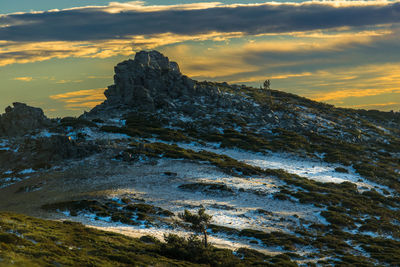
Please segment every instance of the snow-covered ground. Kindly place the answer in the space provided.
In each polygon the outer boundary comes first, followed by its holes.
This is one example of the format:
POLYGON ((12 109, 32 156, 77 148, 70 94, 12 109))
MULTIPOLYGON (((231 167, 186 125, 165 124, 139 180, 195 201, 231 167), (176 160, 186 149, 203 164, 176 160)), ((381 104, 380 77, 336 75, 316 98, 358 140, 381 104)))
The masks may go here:
POLYGON ((36 171, 30 168, 31 169, 26 169, 14 174, 14 175, 11 176, 12 173, 13 175, 13 171, 10 170, 3 173, 1 174, 0 172, 0 189, 3 188, 4 188, 17 183, 23 180, 30 178, 30 175, 34 174, 36 171))
MULTIPOLYGON (((314 223, 328 225, 327 221, 320 214, 324 209, 312 205, 289 201, 274 199, 273 194, 279 191, 281 186, 286 186, 283 181, 274 177, 241 177, 225 174, 216 167, 206 163, 197 163, 182 159, 174 159, 164 158, 156 160, 144 160, 132 163, 109 159, 101 155, 94 155, 79 162, 80 168, 87 166, 92 169, 98 170, 99 175, 91 177, 84 181, 80 178, 73 179, 69 177, 64 186, 68 183, 85 183, 93 189, 99 187, 101 183, 107 184, 107 196, 117 200, 123 198, 142 199, 147 203, 173 212, 177 214, 187 209, 193 212, 204 206, 209 214, 213 216, 212 223, 218 225, 240 230, 247 229, 259 230, 264 232, 281 231, 293 234, 295 229, 314 223), (223 184, 231 189, 230 193, 216 191, 211 193, 198 190, 182 190, 179 186, 192 183, 215 184, 223 184), (166 175, 172 173, 177 175, 166 175)), ((374 183, 365 179, 356 173, 354 169, 337 164, 329 164, 317 158, 303 158, 296 155, 285 153, 270 153, 266 154, 228 148, 221 148, 218 144, 210 143, 203 145, 196 143, 177 143, 180 147, 197 151, 203 150, 227 156, 250 165, 266 169, 282 169, 290 173, 321 182, 341 183, 346 181, 355 183, 361 191, 372 188, 380 190, 384 189, 391 192, 389 188, 374 183), (345 168, 349 173, 341 173, 334 170, 339 167, 345 168)), ((163 235, 169 233, 190 234, 183 229, 174 229, 165 224, 161 224, 149 227, 145 225, 129 226, 119 223, 112 223, 109 218, 96 218, 91 214, 82 214, 72 218, 91 226, 135 236, 150 234, 162 239, 163 235)), ((223 233, 210 233, 210 241, 222 247, 236 248, 245 246, 264 251, 272 254, 281 252, 280 248, 265 247, 260 244, 255 244, 253 239, 245 237, 229 236, 223 233)), ((83 128, 79 130, 70 129, 68 135, 77 139, 79 134, 83 134, 87 140, 111 140, 127 144, 130 137, 122 134, 106 133, 92 128, 83 128)), ((34 173, 33 169, 27 169, 17 173, 23 177, 34 173)), ((8 177, 5 185, 16 182, 21 178, 8 177)), ((0 139, 0 149, 8 147, 8 143, 0 139)), ((123 126, 125 121, 115 121, 115 125, 123 126)), ((306 253, 313 253, 312 249, 303 248, 306 253)), ((163 142, 156 139, 147 139, 151 142, 163 142)), ((66 212, 64 216, 71 218, 66 212)), ((42 134, 47 137, 47 132, 42 134)))
POLYGON ((11 149, 9 141, 6 139, 0 139, 0 152, 1 150, 6 151, 10 151, 11 149))
MULTIPOLYGON (((203 205, 209 214, 213 216, 212 223, 218 225, 240 230, 251 229, 267 232, 276 231, 282 231, 294 234, 294 229, 304 224, 313 223, 328 224, 320 214, 323 209, 311 205, 279 200, 274 199, 272 194, 278 191, 277 187, 284 184, 280 180, 269 177, 245 178, 226 175, 215 167, 205 163, 195 163, 185 160, 165 158, 151 164, 145 161, 118 167, 121 172, 107 178, 107 183, 112 184, 113 190, 107 190, 107 197, 117 201, 123 198, 142 199, 147 203, 174 212, 176 215, 186 209, 195 212, 203 205), (208 193, 200 191, 181 190, 180 185, 193 183, 223 183, 232 188, 234 193, 226 195, 222 192, 208 193), (177 175, 166 175, 166 171, 177 175), (264 194, 253 193, 262 191, 264 194)), ((164 233, 188 233, 183 229, 174 229, 165 224, 161 224, 149 227, 143 225, 129 226, 118 223, 112 223, 107 219, 96 220, 89 214, 82 214, 77 218, 73 216, 73 220, 79 220, 88 225, 136 236, 150 234, 161 238, 164 233)), ((236 248, 246 246, 272 253, 279 253, 280 247, 264 247, 260 244, 254 244, 254 239, 236 236, 228 236, 223 233, 211 233, 210 241, 222 247, 236 248)), ((98 178, 86 182, 94 184, 98 178)))
MULTIPOLYGON (((324 209, 296 202, 277 200, 273 198, 273 193, 280 191, 279 186, 285 186, 284 182, 277 178, 271 177, 240 177, 227 175, 215 167, 205 163, 195 163, 182 159, 172 159, 164 158, 152 163, 141 161, 126 167, 126 173, 122 173, 112 177, 114 188, 108 196, 116 200, 126 197, 134 199, 141 198, 146 203, 169 210, 177 214, 187 209, 195 212, 200 206, 204 206, 209 214, 213 216, 213 224, 241 230, 246 229, 260 230, 265 232, 282 231, 294 234, 294 229, 315 223, 327 225, 329 223, 320 214, 324 209), (223 184, 234 191, 232 193, 216 192, 209 193, 201 191, 182 190, 178 186, 192 183, 223 184), (164 175, 165 171, 177 175, 164 175)), ((211 152, 225 155, 250 165, 267 169, 282 169, 287 172, 321 182, 341 183, 347 181, 357 184, 360 191, 372 188, 390 190, 389 188, 374 183, 365 179, 356 173, 353 168, 324 162, 317 158, 304 158, 286 153, 274 153, 264 154, 236 149, 222 148, 217 144, 177 143, 180 147, 197 151, 205 150, 211 152), (345 168, 349 173, 342 173, 334 170, 339 167, 345 168)), ((118 223, 113 223, 108 220, 95 220, 88 214, 78 217, 89 225, 134 236, 149 234, 160 238, 166 233, 177 232, 188 234, 182 229, 173 229, 165 225, 147 227, 143 225, 135 226, 129 226, 118 223)), ((251 239, 245 237, 231 236, 221 233, 211 233, 211 240, 218 245, 233 248, 245 246, 277 253, 280 248, 267 248, 259 244, 250 243, 251 239)), ((150 139, 149 142, 161 142, 156 139, 150 139)))
POLYGON ((6 178, 1 178, 0 181, 0 189, 3 188, 7 187, 18 182, 22 181, 24 179, 17 177, 4 177, 6 178))
POLYGON ((72 131, 72 130, 67 133, 68 136, 73 140, 79 139, 78 138, 78 136, 81 135, 85 136, 86 141, 87 140, 125 140, 130 138, 131 137, 125 134, 115 133, 111 133, 95 130, 91 128, 87 127, 78 130, 72 131))
POLYGON ((381 185, 368 180, 357 174, 353 168, 344 166, 340 164, 327 163, 321 160, 309 158, 303 158, 292 154, 275 152, 271 152, 267 154, 251 152, 238 149, 224 148, 220 148, 218 144, 214 144, 210 143, 205 146, 194 143, 187 144, 185 143, 179 143, 180 147, 197 151, 203 150, 223 155, 226 155, 236 160, 243 162, 252 166, 256 166, 265 169, 281 169, 289 173, 294 174, 313 180, 324 183, 328 182, 335 183, 350 182, 356 184, 361 191, 368 189, 374 188, 379 191, 383 189, 390 192, 394 191, 386 186, 381 185), (346 169, 349 173, 343 173, 335 171, 337 167, 346 169))

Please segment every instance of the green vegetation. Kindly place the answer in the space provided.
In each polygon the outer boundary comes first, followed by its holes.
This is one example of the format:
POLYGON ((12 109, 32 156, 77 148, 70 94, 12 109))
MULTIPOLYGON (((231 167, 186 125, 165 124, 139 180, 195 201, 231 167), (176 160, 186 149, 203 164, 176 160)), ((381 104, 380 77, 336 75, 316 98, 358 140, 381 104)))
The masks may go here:
POLYGON ((179 141, 188 141, 192 140, 180 131, 169 129, 162 126, 162 122, 156 117, 150 114, 129 114, 126 118, 126 126, 122 127, 104 125, 99 129, 106 132, 126 134, 133 137, 137 137, 148 138, 157 137, 162 140, 178 142, 179 141))
POLYGON ((67 266, 241 266, 256 265, 261 263, 265 266, 276 264, 283 266, 297 266, 289 257, 276 256, 271 257, 249 249, 239 249, 235 256, 231 250, 217 248, 213 246, 204 247, 196 238, 187 239, 172 235, 166 237, 166 244, 154 238, 146 236, 139 239, 130 238, 126 236, 85 227, 81 224, 68 221, 61 222, 44 220, 16 214, 1 212, 0 217, 0 266, 52 266, 56 265, 67 266))
POLYGON ((233 189, 224 184, 204 183, 192 183, 188 184, 184 184, 179 186, 180 189, 192 191, 200 191, 204 193, 215 194, 226 194, 231 195, 235 193, 233 189))
MULTIPOLYGON (((175 130, 164 127, 168 122, 150 114, 137 114, 127 115, 127 122, 125 127, 107 126, 100 127, 103 131, 126 134, 134 137, 151 138, 155 137, 161 140, 175 142, 203 141, 220 143, 221 147, 238 148, 255 152, 278 151, 290 152, 315 158, 315 152, 324 155, 323 160, 332 163, 338 163, 348 166, 352 166, 359 174, 368 179, 388 186, 400 192, 400 183, 396 171, 400 166, 400 160, 391 156, 390 152, 395 153, 400 151, 400 139, 390 135, 391 145, 377 142, 373 143, 351 142, 332 136, 311 131, 305 132, 297 132, 280 128, 272 129, 271 133, 261 133, 248 129, 244 120, 240 121, 237 117, 220 119, 229 123, 220 126, 224 129, 223 133, 200 131, 201 127, 193 127, 189 124, 180 125, 181 130, 175 130), (236 126, 244 126, 240 132, 231 127, 236 126), (389 152, 381 152, 384 150, 389 152)), ((341 117, 345 116, 340 109, 331 110, 329 106, 322 105, 317 108, 322 108, 341 117)), ((359 132, 348 130, 348 134, 358 140, 359 132)), ((337 172, 349 172, 345 168, 338 167, 337 172)), ((374 126, 368 126, 372 129, 379 130, 374 126)))
POLYGON ((209 226, 212 216, 211 216, 205 212, 205 208, 200 208, 197 213, 198 214, 194 214, 189 211, 185 209, 183 213, 178 214, 179 218, 180 218, 185 222, 190 224, 190 228, 196 232, 199 233, 203 234, 204 238, 204 247, 208 247, 207 235, 207 230, 209 226))
POLYGON ((113 200, 85 200, 63 202, 44 205, 43 209, 53 212, 68 212, 72 216, 78 216, 79 213, 94 214, 96 220, 107 218, 114 222, 119 222, 130 225, 139 225, 143 223, 148 226, 157 221, 162 220, 163 217, 169 217, 175 215, 171 212, 155 206, 143 203, 132 203, 126 200, 121 203, 113 200))
POLYGON ((254 175, 258 175, 262 173, 262 169, 251 166, 233 159, 227 156, 205 151, 196 152, 196 151, 184 149, 176 145, 172 145, 161 143, 143 143, 133 142, 129 145, 133 148, 127 150, 128 153, 145 155, 151 157, 160 158, 162 157, 178 159, 186 159, 200 161, 204 162, 208 162, 218 167, 223 171, 229 174, 254 175))
MULTIPOLYGON (((275 199, 298 201, 301 203, 312 204, 318 207, 324 207, 328 209, 320 214, 329 222, 328 226, 320 227, 326 231, 340 231, 343 229, 359 229, 359 231, 372 231, 378 234, 386 234, 399 237, 399 226, 391 222, 394 220, 400 221, 400 212, 393 210, 399 208, 399 197, 385 196, 373 190, 368 190, 363 192, 359 192, 356 185, 349 182, 345 182, 340 184, 330 183, 323 183, 314 181, 288 173, 282 170, 264 170, 234 160, 224 155, 220 155, 203 151, 197 152, 190 150, 186 150, 175 145, 170 145, 158 143, 144 144, 140 150, 138 143, 132 143, 136 150, 132 150, 132 153, 142 153, 148 156, 157 157, 183 158, 193 160, 206 161, 218 167, 223 171, 229 174, 238 172, 238 170, 246 170, 246 175, 257 175, 274 176, 279 178, 288 185, 279 192, 274 195, 275 199), (378 220, 369 219, 365 220, 366 217, 371 218, 380 218, 381 228, 378 224, 378 220)), ((231 229, 230 234, 237 234, 254 237, 257 236, 264 244, 269 245, 273 244, 280 245, 286 244, 287 248, 293 248, 295 242, 285 239, 280 244, 276 239, 277 234, 273 232, 272 236, 265 236, 261 233, 254 232, 249 230, 251 234, 239 233, 231 229)), ((205 192, 219 191, 222 192, 231 192, 232 189, 222 184, 210 184, 194 183, 179 186, 183 189, 198 190, 205 192)), ((320 246, 328 246, 334 235, 319 236, 320 246)), ((226 231, 219 227, 213 226, 210 228, 215 232, 226 231)), ((305 241, 297 240, 296 242, 300 243, 309 242, 309 240, 305 241)), ((344 253, 347 249, 341 248, 340 251, 344 253)), ((339 239, 334 243, 341 244, 339 239)), ((342 245, 335 245, 335 247, 342 245)))

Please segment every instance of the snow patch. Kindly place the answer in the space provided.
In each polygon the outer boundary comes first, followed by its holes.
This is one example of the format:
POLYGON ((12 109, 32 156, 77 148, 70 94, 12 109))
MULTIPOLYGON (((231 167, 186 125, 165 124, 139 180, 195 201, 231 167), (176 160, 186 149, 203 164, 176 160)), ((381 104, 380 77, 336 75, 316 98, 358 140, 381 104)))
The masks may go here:
POLYGON ((199 151, 203 150, 222 155, 226 155, 236 160, 243 162, 247 164, 265 169, 281 169, 289 173, 298 175, 316 181, 326 183, 335 183, 350 182, 356 184, 360 190, 367 189, 377 188, 381 190, 384 189, 393 193, 393 190, 388 187, 370 181, 360 176, 352 167, 348 167, 338 164, 330 164, 320 160, 301 157, 286 153, 281 153, 277 152, 265 154, 252 152, 236 149, 224 148, 220 148, 218 144, 208 144, 207 146, 197 145, 193 143, 190 144, 180 143, 179 146, 186 149, 191 149, 195 151, 199 151), (334 170, 339 167, 348 170, 348 173, 341 173, 334 170))
POLYGON ((19 174, 30 174, 36 172, 36 171, 31 168, 27 169, 26 169, 19 172, 19 174))

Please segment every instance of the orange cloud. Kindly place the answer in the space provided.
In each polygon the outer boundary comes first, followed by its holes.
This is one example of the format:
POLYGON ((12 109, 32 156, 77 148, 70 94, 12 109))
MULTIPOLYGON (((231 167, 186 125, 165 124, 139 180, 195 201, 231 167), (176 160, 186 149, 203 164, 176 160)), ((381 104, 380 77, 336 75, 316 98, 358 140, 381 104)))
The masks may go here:
POLYGON ((51 99, 59 101, 64 103, 66 109, 75 110, 78 108, 92 108, 105 100, 104 91, 107 89, 103 88, 93 89, 75 91, 59 94, 49 96, 51 99))
MULTIPOLYGON (((352 97, 362 97, 375 96, 390 93, 400 93, 400 64, 390 64, 372 65, 368 65, 356 68, 348 69, 340 69, 329 71, 320 71, 316 73, 314 77, 326 82, 325 83, 317 84, 317 86, 325 86, 333 88, 338 88, 337 90, 326 92, 321 91, 307 96, 318 101, 337 101, 352 97)), ((310 83, 315 82, 315 79, 313 79, 310 83)))
POLYGON ((12 79, 14 80, 28 82, 32 81, 34 79, 31 77, 16 77, 12 79))
POLYGON ((0 47, 0 66, 3 66, 18 63, 29 63, 47 60, 54 58, 60 59, 73 57, 80 58, 107 58, 118 55, 129 56, 134 54, 134 51, 138 51, 146 49, 153 49, 157 47, 189 41, 203 41, 207 40, 222 41, 243 36, 243 33, 237 32, 226 33, 213 32, 209 33, 196 35, 183 35, 168 33, 131 36, 125 39, 90 41, 79 41, 81 42, 65 41, 35 42, 18 42, 4 41, 0 47))
POLYGON ((257 82, 264 81, 265 79, 276 80, 295 78, 305 77, 314 75, 313 73, 309 72, 305 72, 301 73, 291 73, 281 74, 277 74, 270 76, 259 76, 247 77, 243 79, 233 80, 229 81, 233 83, 238 83, 257 82))
POLYGON ((353 97, 359 97, 374 96, 386 93, 400 93, 400 88, 395 89, 391 88, 384 88, 380 89, 365 89, 345 90, 337 91, 326 93, 319 93, 322 95, 318 97, 313 97, 311 98, 317 101, 331 101, 343 99, 353 97))
MULTIPOLYGON (((126 3, 110 2, 108 6, 89 6, 65 9, 63 10, 86 9, 98 9, 110 13, 117 13, 130 11, 143 12, 155 12, 177 10, 198 10, 214 8, 226 8, 268 6, 292 6, 325 5, 325 6, 342 7, 369 6, 383 6, 392 3, 392 1, 382 0, 358 1, 339 0, 331 1, 323 1, 314 0, 310 1, 306 1, 298 3, 292 2, 272 2, 260 3, 238 4, 239 3, 231 4, 226 4, 219 2, 204 2, 184 4, 166 5, 145 5, 145 1, 131 1, 126 3)), ((59 11, 58 9, 53 11, 59 11)))
POLYGON ((383 107, 387 106, 400 105, 400 102, 386 102, 388 103, 383 103, 367 104, 351 105, 350 106, 354 108, 358 108, 373 107, 383 107))
POLYGON ((73 83, 80 83, 84 80, 60 80, 55 82, 58 84, 73 83))

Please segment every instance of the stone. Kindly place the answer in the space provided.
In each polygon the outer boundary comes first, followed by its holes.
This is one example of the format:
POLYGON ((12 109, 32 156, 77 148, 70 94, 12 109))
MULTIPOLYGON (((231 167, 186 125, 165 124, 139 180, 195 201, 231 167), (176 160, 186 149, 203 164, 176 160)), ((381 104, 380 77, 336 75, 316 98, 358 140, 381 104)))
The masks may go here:
POLYGON ((21 136, 36 130, 48 127, 52 124, 50 119, 45 116, 42 109, 29 106, 23 103, 15 102, 12 107, 7 107, 4 114, 0 115, 0 136, 7 136, 12 137, 17 136, 21 136))
POLYGON ((236 127, 235 122, 238 117, 248 114, 249 118, 246 123, 270 122, 275 123, 275 119, 269 118, 262 120, 271 111, 256 103, 251 98, 235 93, 246 87, 242 85, 230 85, 226 83, 207 82, 207 81, 200 82, 193 80, 182 74, 177 63, 171 61, 158 51, 141 51, 136 54, 134 59, 127 60, 118 64, 115 68, 114 84, 109 86, 105 92, 106 100, 81 117, 86 119, 122 117, 131 113, 153 114, 171 125, 180 121, 178 113, 189 117, 194 121, 207 120, 206 126, 201 123, 194 124, 197 130, 205 127, 216 128, 222 115, 229 117, 229 127, 236 127))
POLYGON ((114 85, 109 86, 105 93, 108 104, 116 106, 121 105, 125 105, 142 109, 153 111, 156 105, 163 106, 167 103, 169 98, 177 98, 185 93, 193 91, 194 81, 187 77, 181 74, 178 64, 174 62, 170 62, 168 58, 156 51, 141 51, 136 54, 134 60, 128 60, 118 64, 115 68, 114 85), (163 95, 163 101, 160 101, 159 95, 163 95))

